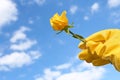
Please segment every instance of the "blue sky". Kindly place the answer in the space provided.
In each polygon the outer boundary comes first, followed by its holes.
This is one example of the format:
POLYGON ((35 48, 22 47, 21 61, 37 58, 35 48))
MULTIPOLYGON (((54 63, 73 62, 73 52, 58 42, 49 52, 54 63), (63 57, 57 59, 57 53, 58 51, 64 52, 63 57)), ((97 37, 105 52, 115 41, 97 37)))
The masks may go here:
POLYGON ((56 36, 56 32, 51 28, 49 21, 49 20, 57 11, 60 15, 63 10, 67 10, 67 16, 69 20, 69 23, 75 22, 74 23, 75 28, 70 29, 74 32, 82 35, 86 37, 96 32, 104 29, 115 28, 120 28, 120 0, 0 0, 0 80, 82 80, 118 80, 120 79, 119 72, 115 70, 115 68, 110 64, 100 67, 95 67, 90 64, 87 63, 78 59, 77 56, 80 51, 78 47, 79 41, 64 33, 64 32, 56 36))

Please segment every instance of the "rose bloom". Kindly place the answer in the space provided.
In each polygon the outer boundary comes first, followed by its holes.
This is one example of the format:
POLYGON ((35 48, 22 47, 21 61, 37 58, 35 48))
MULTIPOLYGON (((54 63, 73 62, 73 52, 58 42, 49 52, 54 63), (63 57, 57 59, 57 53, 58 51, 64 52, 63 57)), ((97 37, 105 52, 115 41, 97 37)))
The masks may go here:
POLYGON ((64 10, 60 16, 57 12, 50 20, 50 23, 53 29, 57 31, 60 31, 64 29, 68 26, 68 20, 66 16, 66 10, 65 12, 64 10))

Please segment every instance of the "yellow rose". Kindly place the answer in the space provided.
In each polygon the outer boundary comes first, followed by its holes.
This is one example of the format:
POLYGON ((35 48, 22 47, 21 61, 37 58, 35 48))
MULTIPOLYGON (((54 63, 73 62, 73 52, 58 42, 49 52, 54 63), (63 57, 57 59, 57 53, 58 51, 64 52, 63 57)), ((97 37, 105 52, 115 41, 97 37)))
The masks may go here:
POLYGON ((107 30, 103 30, 93 34, 87 38, 86 39, 86 44, 82 43, 79 44, 79 48, 83 49, 82 50, 79 54, 80 55, 78 55, 81 60, 85 60, 86 62, 91 63, 95 66, 101 66, 109 63, 113 64, 116 69, 116 70, 120 71, 120 30, 118 29, 109 29, 107 30))
POLYGON ((60 16, 57 12, 50 20, 50 23, 54 30, 59 31, 63 30, 64 28, 68 26, 68 20, 66 16, 66 11, 63 11, 61 15, 60 16))

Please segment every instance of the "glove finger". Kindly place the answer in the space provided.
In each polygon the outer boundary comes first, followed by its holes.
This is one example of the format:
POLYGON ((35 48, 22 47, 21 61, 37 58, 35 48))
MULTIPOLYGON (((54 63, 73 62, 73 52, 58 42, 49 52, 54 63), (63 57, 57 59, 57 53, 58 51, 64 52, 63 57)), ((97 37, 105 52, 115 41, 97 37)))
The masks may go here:
POLYGON ((90 41, 88 40, 98 42, 103 42, 107 40, 108 39, 111 32, 111 28, 110 30, 104 30, 97 32, 93 34, 87 38, 86 37, 86 41, 90 41))
POLYGON ((116 70, 120 71, 120 53, 119 56, 115 56, 115 61, 114 65, 116 69, 116 70))
POLYGON ((100 66, 110 63, 108 60, 104 60, 100 58, 93 60, 92 63, 94 66, 100 66))
POLYGON ((78 54, 79 59, 84 60, 89 63, 93 61, 93 60, 98 58, 98 56, 94 54, 91 54, 90 50, 88 49, 86 49, 84 50, 78 54))

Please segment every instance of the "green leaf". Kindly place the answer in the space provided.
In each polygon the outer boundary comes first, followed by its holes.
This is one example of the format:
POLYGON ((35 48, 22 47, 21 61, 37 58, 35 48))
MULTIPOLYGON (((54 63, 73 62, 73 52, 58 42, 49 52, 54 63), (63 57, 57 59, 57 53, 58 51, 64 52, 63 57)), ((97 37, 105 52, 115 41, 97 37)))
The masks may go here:
POLYGON ((70 34, 68 33, 70 33, 68 28, 67 28, 65 29, 64 29, 66 33, 70 34))
POLYGON ((73 28, 73 26, 71 25, 69 25, 68 28, 73 28))

